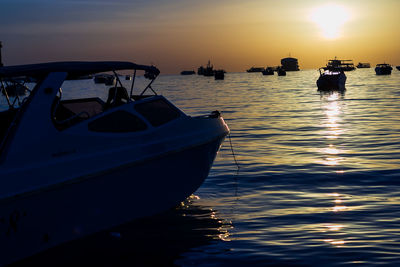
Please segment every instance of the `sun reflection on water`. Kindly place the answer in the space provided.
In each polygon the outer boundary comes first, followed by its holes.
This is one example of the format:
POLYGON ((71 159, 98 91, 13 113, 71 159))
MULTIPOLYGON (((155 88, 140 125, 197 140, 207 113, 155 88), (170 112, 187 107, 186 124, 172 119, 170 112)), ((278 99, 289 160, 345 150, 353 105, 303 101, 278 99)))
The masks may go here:
POLYGON ((334 140, 337 140, 344 131, 341 124, 341 113, 342 115, 341 107, 339 102, 343 95, 336 92, 325 95, 321 95, 321 99, 324 105, 322 107, 323 111, 325 115, 325 119, 323 120, 322 125, 325 129, 323 133, 324 138, 328 141, 327 147, 321 148, 316 151, 324 157, 316 161, 319 163, 328 166, 337 166, 345 159, 339 155, 344 152, 336 146, 334 140))

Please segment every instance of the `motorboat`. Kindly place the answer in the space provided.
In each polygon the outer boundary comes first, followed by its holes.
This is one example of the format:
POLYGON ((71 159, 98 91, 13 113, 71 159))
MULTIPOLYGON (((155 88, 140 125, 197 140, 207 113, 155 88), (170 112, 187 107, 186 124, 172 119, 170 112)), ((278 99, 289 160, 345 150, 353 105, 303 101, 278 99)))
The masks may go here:
POLYGON ((382 63, 384 64, 377 64, 375 68, 376 75, 390 75, 393 68, 392 68, 390 64, 382 63))
POLYGON ((286 76, 286 72, 285 69, 281 68, 283 67, 278 67, 276 71, 277 71, 278 76, 286 76))
POLYGON ((344 72, 340 69, 331 69, 325 70, 324 68, 320 68, 319 71, 320 76, 319 77, 316 83, 318 88, 318 91, 344 91, 346 90, 345 85, 347 77, 346 76, 344 72))
POLYGON ((98 84, 100 83, 104 83, 106 85, 115 85, 116 81, 116 77, 114 75, 108 74, 98 74, 94 76, 94 82, 98 84))
POLYGON ((262 71, 263 76, 264 75, 274 75, 274 71, 272 67, 268 67, 266 68, 262 71))
POLYGON ((182 75, 194 75, 195 73, 195 71, 193 70, 185 70, 180 73, 182 75))
POLYGON ((352 60, 343 60, 337 59, 335 56, 335 59, 331 60, 329 60, 325 68, 323 69, 328 70, 333 69, 341 71, 350 71, 355 70, 354 64, 352 60))
POLYGON ((261 72, 265 70, 264 69, 263 67, 254 67, 254 66, 246 70, 246 72, 251 73, 257 72, 261 72))
POLYGON ((370 66, 371 68, 370 63, 365 63, 359 62, 356 67, 359 68, 370 68, 370 66))
POLYGON ((214 76, 215 80, 224 80, 225 73, 226 72, 222 69, 218 70, 215 70, 214 72, 214 76))
MULTIPOLYGON (((0 67, 0 80, 21 76, 33 77, 38 81, 28 96, 20 102, 9 102, 8 110, 0 112, 0 234, 0 265, 6 265, 60 244, 140 218, 161 212, 176 206, 197 190, 206 178, 218 151, 229 129, 218 110, 203 116, 192 117, 186 114, 153 89, 153 83, 160 71, 155 67, 135 64, 130 62, 108 61, 104 62, 57 62, 5 67, 0 67), (109 87, 106 101, 98 97, 64 99, 62 88, 68 89, 66 78, 70 75, 79 76, 113 71, 117 81, 116 85, 109 87), (150 79, 140 91, 134 83, 137 72, 145 72, 150 79), (132 82, 121 81, 116 71, 133 71, 132 82)), ((75 91, 81 94, 84 89, 75 91)))

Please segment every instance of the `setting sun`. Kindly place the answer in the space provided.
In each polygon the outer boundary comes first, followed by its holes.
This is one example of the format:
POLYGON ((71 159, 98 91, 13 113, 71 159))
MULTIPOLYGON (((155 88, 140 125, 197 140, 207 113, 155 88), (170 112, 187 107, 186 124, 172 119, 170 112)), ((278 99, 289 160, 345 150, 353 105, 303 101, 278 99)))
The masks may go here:
POLYGON ((345 7, 333 4, 329 4, 313 9, 311 13, 311 20, 317 24, 321 28, 324 38, 329 39, 337 39, 340 35, 340 31, 342 27, 350 18, 350 13, 345 7))

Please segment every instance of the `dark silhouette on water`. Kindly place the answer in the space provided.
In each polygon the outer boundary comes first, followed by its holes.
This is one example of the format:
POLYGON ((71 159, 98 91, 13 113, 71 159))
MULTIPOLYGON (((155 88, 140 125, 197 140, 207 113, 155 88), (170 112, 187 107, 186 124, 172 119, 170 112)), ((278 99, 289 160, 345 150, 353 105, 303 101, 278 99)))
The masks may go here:
POLYGON ((281 63, 282 67, 285 71, 300 71, 297 58, 289 57, 288 57, 286 58, 281 59, 281 63))
POLYGON ((272 67, 268 67, 266 68, 262 71, 263 76, 264 75, 274 75, 274 71, 272 67))
POLYGON ((375 69, 376 75, 390 75, 393 68, 392 68, 390 64, 382 63, 384 64, 377 64, 375 69))

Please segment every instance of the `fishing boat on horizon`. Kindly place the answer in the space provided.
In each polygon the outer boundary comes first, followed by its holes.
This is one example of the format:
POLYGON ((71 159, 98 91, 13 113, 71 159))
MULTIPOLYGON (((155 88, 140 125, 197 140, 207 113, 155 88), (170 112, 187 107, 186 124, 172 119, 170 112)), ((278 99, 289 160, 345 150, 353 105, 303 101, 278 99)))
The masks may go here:
POLYGON ((345 60, 337 59, 335 56, 335 59, 329 60, 326 66, 327 67, 323 67, 324 70, 332 70, 332 69, 340 71, 352 71, 356 69, 352 60, 345 60))
POLYGON ((246 70, 246 72, 251 73, 257 72, 261 72, 265 70, 264 69, 263 67, 254 67, 254 66, 246 70))
POLYGON ((262 72, 263 75, 274 75, 274 69, 271 67, 266 67, 262 72))
POLYGON ((376 75, 390 75, 392 71, 393 68, 392 68, 390 64, 384 63, 380 64, 377 64, 375 68, 376 75))
POLYGON ((370 63, 365 63, 359 62, 356 67, 359 68, 370 68, 370 66, 371 68, 370 63))
POLYGON ((160 72, 156 67, 135 64, 130 62, 108 61, 104 62, 58 62, 4 67, 0 67, 0 80, 24 76, 39 80, 28 96, 19 102, 7 97, 9 108, 0 113, 0 200, 0 266, 9 264, 60 244, 92 234, 133 220, 165 211, 179 204, 199 188, 208 175, 218 151, 229 129, 219 112, 215 111, 203 116, 188 116, 164 97, 156 93, 152 85, 160 72), (117 82, 113 87, 103 87, 109 91, 106 101, 96 97, 85 98, 79 97, 64 99, 62 88, 68 75, 86 75, 113 71, 117 82), (116 71, 133 71, 131 86, 125 89, 116 71), (140 91, 134 85, 137 71, 143 71, 149 80, 140 91))

